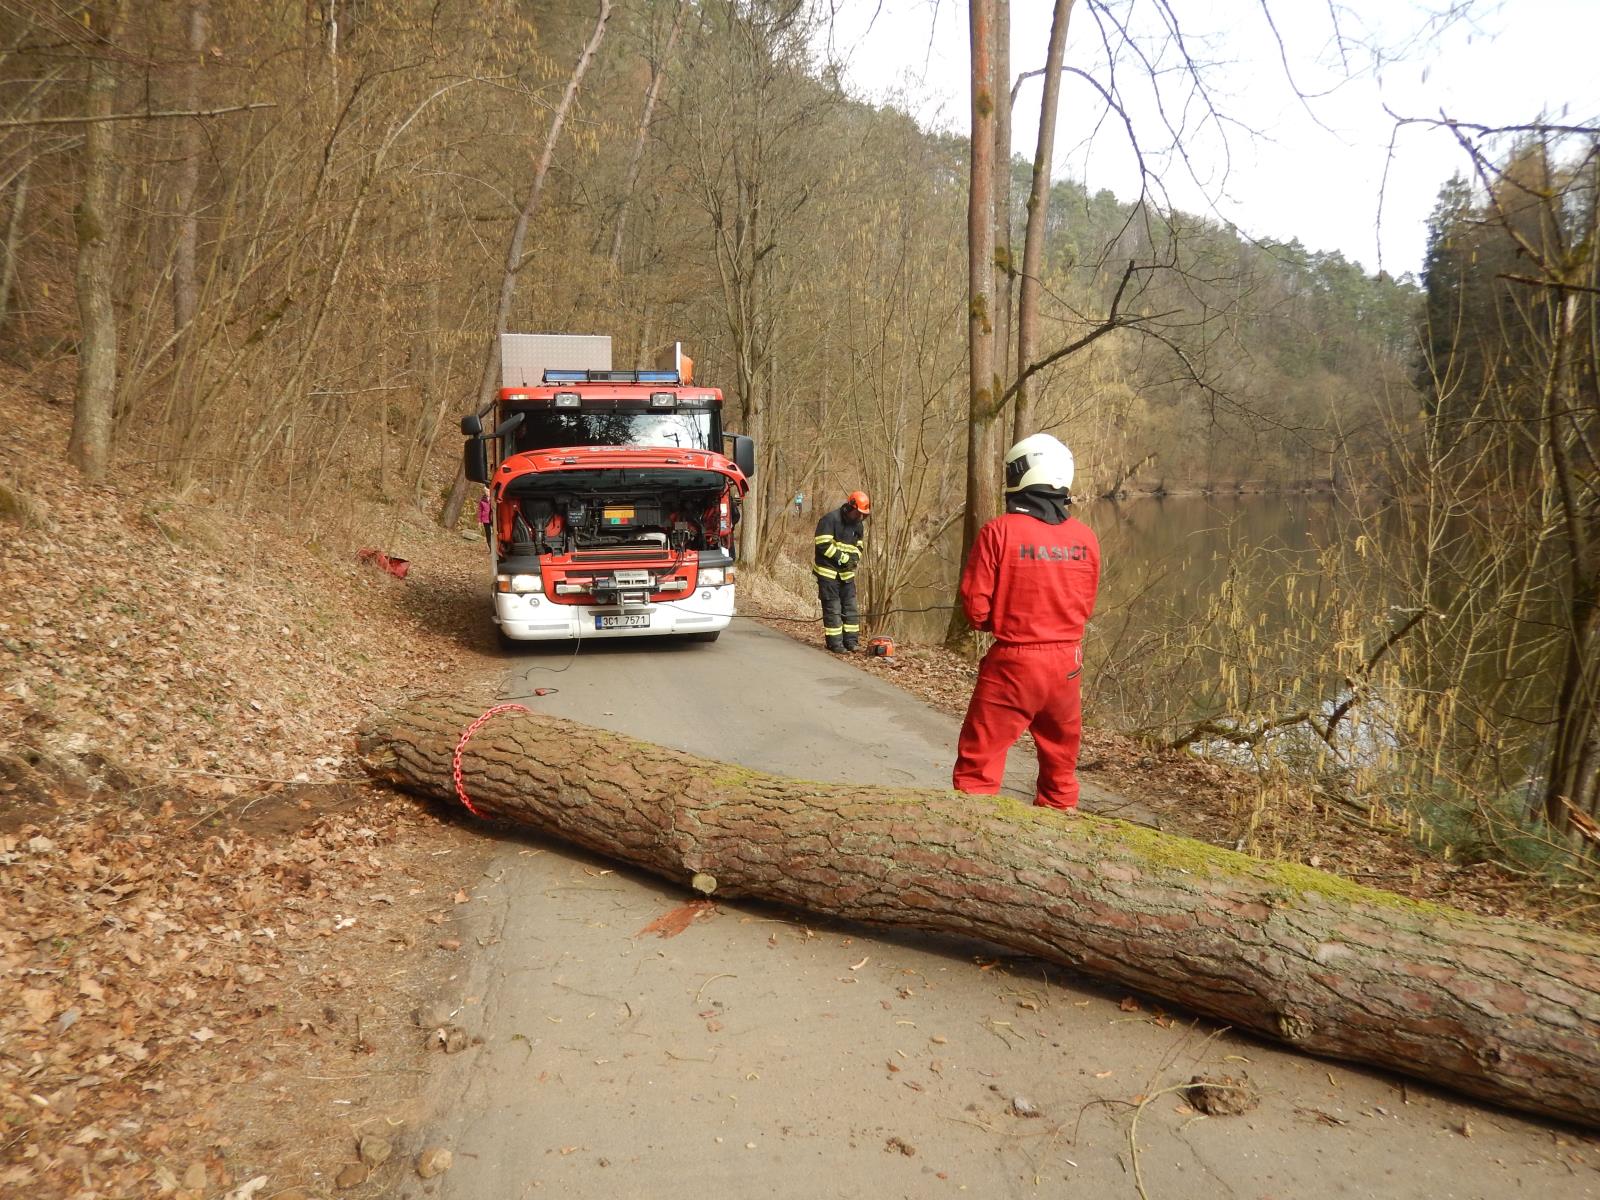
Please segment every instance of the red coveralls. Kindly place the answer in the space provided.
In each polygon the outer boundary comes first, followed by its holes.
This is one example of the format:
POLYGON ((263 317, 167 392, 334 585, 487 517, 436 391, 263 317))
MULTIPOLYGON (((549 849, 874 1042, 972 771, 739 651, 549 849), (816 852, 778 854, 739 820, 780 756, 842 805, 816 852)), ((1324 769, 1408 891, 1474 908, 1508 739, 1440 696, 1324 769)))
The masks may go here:
POLYGON ((960 582, 960 599, 973 628, 993 632, 997 640, 983 660, 960 735, 952 782, 956 791, 995 795, 1001 786, 1008 750, 1025 728, 1033 734, 1039 757, 1036 805, 1075 809, 1079 796, 1076 768, 1081 732, 1082 634, 1095 602, 1100 574, 1100 549, 1095 533, 1075 518, 1055 526, 1021 513, 1008 513, 988 522, 981 530, 960 582))

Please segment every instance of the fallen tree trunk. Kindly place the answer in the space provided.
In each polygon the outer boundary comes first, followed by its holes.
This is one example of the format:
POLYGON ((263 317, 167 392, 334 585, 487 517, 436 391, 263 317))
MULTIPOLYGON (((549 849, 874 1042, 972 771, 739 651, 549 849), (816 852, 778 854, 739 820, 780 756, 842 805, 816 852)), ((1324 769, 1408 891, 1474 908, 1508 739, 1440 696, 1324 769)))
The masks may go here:
MULTIPOLYGON (((757 773, 561 720, 513 713, 497 716, 474 734, 461 759, 464 785, 474 808, 721 896, 759 898, 838 917, 979 937, 1140 991, 1316 1054, 1375 1064, 1506 1105, 1591 1126, 1600 1125, 1600 942, 1559 931, 1481 917, 1371 889, 1298 865, 1267 862, 1107 818, 1066 818, 1005 799, 982 799, 941 792, 818 784, 757 773)), ((446 701, 392 716, 361 736, 368 773, 416 793, 455 802, 451 755, 480 709, 446 701)))

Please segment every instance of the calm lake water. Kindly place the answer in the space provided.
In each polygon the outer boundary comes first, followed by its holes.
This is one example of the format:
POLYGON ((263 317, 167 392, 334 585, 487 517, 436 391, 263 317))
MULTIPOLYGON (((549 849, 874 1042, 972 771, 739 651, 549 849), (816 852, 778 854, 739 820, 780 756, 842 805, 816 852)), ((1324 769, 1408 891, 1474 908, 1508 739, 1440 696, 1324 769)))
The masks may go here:
MULTIPOLYGON (((1202 607, 1228 570, 1238 546, 1263 548, 1313 565, 1321 548, 1339 533, 1336 505, 1326 497, 1304 496, 1276 497, 1251 496, 1236 498, 1186 497, 1125 502, 1101 501, 1074 507, 1074 515, 1094 529, 1102 547, 1102 586, 1096 614, 1096 630, 1128 618, 1140 604, 1188 616, 1202 607)), ((917 584, 903 594, 896 606, 908 610, 930 605, 928 612, 897 612, 888 619, 889 634, 911 642, 939 642, 944 636, 954 594, 959 552, 958 528, 939 551, 917 567, 917 584)))
MULTIPOLYGON (((1192 717, 1222 715, 1241 694, 1246 712, 1258 718, 1310 707, 1325 712, 1346 694, 1344 672, 1381 644, 1417 602, 1401 577, 1414 573, 1397 513, 1387 512, 1379 536, 1388 555, 1351 553, 1365 529, 1345 503, 1323 495, 1103 500, 1080 506, 1074 514, 1094 529, 1102 545, 1102 591, 1085 649, 1094 709, 1117 727, 1164 714, 1163 728, 1179 728, 1192 717), (1239 654, 1238 626, 1193 628, 1225 585, 1238 598, 1251 626, 1249 654, 1239 654), (1343 646, 1343 669, 1331 657, 1334 646, 1343 646), (1331 563, 1343 564, 1336 592, 1331 563)), ((1394 731, 1406 725, 1412 746, 1447 745, 1450 758, 1493 756, 1496 782, 1517 787, 1537 757, 1554 685, 1549 645, 1510 650, 1510 616, 1495 612, 1492 583, 1484 586, 1491 599, 1473 621, 1434 621, 1415 630, 1385 662, 1403 668, 1402 681, 1386 694, 1367 695, 1358 715, 1368 747, 1399 744, 1394 731), (1435 640, 1441 669, 1423 651, 1423 639, 1459 639, 1454 647, 1435 640), (1459 653, 1462 640, 1471 642, 1471 654, 1459 653)), ((898 597, 896 607, 930 612, 895 612, 885 623, 889 635, 911 642, 942 641, 955 591, 959 532, 918 567, 916 584, 898 597)), ((1431 606, 1451 610, 1457 592, 1479 586, 1472 576, 1479 563, 1470 534, 1455 539, 1458 562, 1440 561, 1431 606)), ((1537 624, 1523 608, 1523 631, 1537 624)))

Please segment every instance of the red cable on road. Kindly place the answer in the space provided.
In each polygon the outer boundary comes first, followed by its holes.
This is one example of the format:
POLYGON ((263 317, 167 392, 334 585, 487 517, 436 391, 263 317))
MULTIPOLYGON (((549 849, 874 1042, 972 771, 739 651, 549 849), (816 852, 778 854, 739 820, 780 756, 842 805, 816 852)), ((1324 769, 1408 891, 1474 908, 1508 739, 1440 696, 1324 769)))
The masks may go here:
POLYGON ((531 714, 532 710, 521 704, 510 703, 493 706, 477 718, 464 730, 453 755, 453 778, 457 795, 462 804, 474 815, 482 818, 483 816, 472 804, 465 790, 462 776, 461 763, 462 754, 468 742, 475 732, 491 718, 500 713, 517 710, 531 714))

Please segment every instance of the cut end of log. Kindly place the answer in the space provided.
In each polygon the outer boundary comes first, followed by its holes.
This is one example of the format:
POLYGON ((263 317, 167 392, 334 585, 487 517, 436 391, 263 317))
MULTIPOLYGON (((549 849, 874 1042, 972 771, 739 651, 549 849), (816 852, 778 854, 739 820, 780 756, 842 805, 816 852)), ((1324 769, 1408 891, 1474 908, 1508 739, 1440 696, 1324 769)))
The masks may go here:
POLYGON ((691 879, 691 887, 696 891, 708 897, 714 893, 718 885, 715 876, 701 872, 696 872, 691 879))

